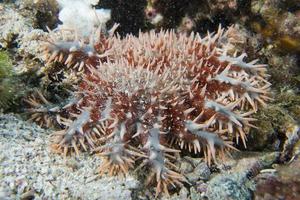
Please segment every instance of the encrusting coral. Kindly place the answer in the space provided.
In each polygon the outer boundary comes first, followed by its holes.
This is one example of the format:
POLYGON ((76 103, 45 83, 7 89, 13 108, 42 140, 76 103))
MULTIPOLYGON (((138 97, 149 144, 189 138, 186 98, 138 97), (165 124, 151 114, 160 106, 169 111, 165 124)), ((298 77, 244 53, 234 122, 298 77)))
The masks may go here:
MULTIPOLYGON (((246 135, 251 127, 256 127, 251 123, 256 120, 250 116, 257 111, 260 105, 264 106, 270 99, 269 90, 270 84, 267 80, 266 65, 257 64, 257 60, 250 62, 245 61, 246 54, 237 55, 228 55, 226 49, 222 47, 222 38, 227 37, 227 32, 220 28, 215 34, 208 34, 204 39, 193 33, 189 36, 171 31, 140 33, 137 37, 129 35, 122 39, 112 34, 106 34, 101 28, 90 35, 90 39, 79 35, 62 37, 66 31, 62 29, 50 33, 50 37, 44 47, 45 60, 49 63, 56 62, 68 67, 77 72, 81 71, 81 78, 74 94, 76 98, 67 104, 60 110, 55 110, 55 117, 60 116, 58 122, 65 128, 52 133, 52 147, 55 152, 61 153, 65 156, 79 153, 83 151, 95 152, 104 158, 100 170, 101 174, 107 172, 111 175, 124 174, 137 166, 150 169, 147 184, 156 182, 156 196, 161 192, 168 194, 169 187, 179 185, 186 181, 183 174, 178 173, 177 167, 173 162, 179 152, 185 151, 204 156, 207 163, 217 162, 217 156, 223 160, 230 149, 235 149, 233 141, 242 142, 246 147, 246 135)), ((39 95, 45 103, 49 104, 46 99, 39 95)), ((52 122, 46 118, 46 125, 52 122)))

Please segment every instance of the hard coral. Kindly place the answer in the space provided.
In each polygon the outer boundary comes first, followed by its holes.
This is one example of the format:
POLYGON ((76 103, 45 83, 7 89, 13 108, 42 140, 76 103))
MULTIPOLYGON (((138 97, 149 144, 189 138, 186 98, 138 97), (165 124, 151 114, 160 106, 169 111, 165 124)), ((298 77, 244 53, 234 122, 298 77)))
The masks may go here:
POLYGON ((233 148, 233 138, 237 143, 241 140, 246 147, 246 135, 254 120, 251 115, 258 110, 259 105, 264 105, 270 100, 269 93, 270 84, 266 79, 266 65, 257 64, 257 60, 250 62, 245 62, 246 53, 237 57, 227 55, 226 49, 219 48, 223 38, 227 34, 221 27, 216 34, 209 34, 204 39, 193 33, 189 36, 171 31, 140 33, 138 37, 129 35, 123 39, 113 36, 102 35, 95 43, 80 43, 75 40, 71 42, 55 38, 45 47, 45 53, 49 62, 57 61, 64 64, 79 65, 79 69, 85 69, 83 75, 76 92, 77 100, 64 108, 69 115, 60 122, 65 125, 65 129, 53 133, 53 146, 56 151, 65 155, 87 151, 97 152, 104 158, 104 162, 100 168, 101 173, 107 172, 112 175, 125 173, 139 163, 141 167, 150 167, 150 174, 147 183, 155 181, 157 184, 156 193, 164 192, 168 194, 168 187, 182 184, 185 180, 184 176, 176 172, 176 166, 172 163, 175 153, 186 151, 204 156, 209 165, 212 161, 217 162, 217 155, 224 159, 224 154, 233 148), (104 49, 99 51, 91 44, 105 45, 104 49))

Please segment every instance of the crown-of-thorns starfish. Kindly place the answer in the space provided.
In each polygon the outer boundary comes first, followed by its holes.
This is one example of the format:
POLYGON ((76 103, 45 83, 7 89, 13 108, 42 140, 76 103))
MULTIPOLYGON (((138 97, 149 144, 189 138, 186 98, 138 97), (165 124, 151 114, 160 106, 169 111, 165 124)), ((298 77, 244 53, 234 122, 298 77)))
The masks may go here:
POLYGON ((257 64, 257 60, 250 62, 245 62, 246 53, 236 56, 227 55, 226 49, 221 49, 221 39, 227 35, 222 28, 215 34, 208 34, 204 39, 193 33, 189 36, 169 31, 142 33, 137 37, 130 35, 122 39, 116 36, 100 37, 96 42, 92 40, 86 41, 82 40, 80 45, 76 38, 66 41, 52 38, 45 48, 46 61, 50 62, 57 61, 74 67, 84 71, 75 95, 78 99, 63 109, 69 113, 68 117, 61 119, 61 123, 65 125, 65 129, 54 132, 52 139, 54 149, 66 155, 86 151, 98 152, 104 159, 100 169, 101 173, 107 172, 112 175, 120 173, 126 173, 137 166, 149 168, 150 175, 146 183, 157 182, 156 193, 164 192, 168 193, 169 186, 181 185, 185 180, 183 175, 177 172, 177 168, 172 162, 178 152, 187 151, 204 156, 207 163, 216 162, 218 157, 223 158, 225 153, 234 148, 232 143, 242 141, 246 147, 246 135, 251 127, 255 127, 252 123, 255 119, 250 116, 258 110, 260 105, 264 106, 269 99, 269 89, 271 84, 267 81, 266 66, 261 64, 257 64), (102 44, 106 47, 98 52, 96 46, 102 44))

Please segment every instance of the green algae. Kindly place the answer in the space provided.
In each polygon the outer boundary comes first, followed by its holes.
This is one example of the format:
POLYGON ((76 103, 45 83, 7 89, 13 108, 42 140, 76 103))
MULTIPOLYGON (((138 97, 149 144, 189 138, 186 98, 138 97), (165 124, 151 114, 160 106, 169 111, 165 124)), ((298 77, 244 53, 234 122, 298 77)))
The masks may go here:
POLYGON ((5 51, 0 51, 0 80, 4 79, 5 78, 9 77, 13 74, 12 65, 13 67, 12 63, 12 60, 10 59, 9 54, 5 51))
POLYGON ((21 97, 23 97, 26 92, 28 88, 25 84, 25 80, 29 81, 28 80, 28 77, 24 77, 24 75, 17 74, 14 69, 13 62, 8 52, 3 50, 0 50, 0 110, 5 111, 13 111, 20 108, 17 106, 19 105, 21 97))
POLYGON ((11 106, 11 100, 13 97, 15 92, 13 88, 13 83, 14 85, 12 78, 14 73, 13 72, 13 65, 9 55, 8 52, 4 51, 0 51, 0 109, 6 109, 10 104, 11 106))

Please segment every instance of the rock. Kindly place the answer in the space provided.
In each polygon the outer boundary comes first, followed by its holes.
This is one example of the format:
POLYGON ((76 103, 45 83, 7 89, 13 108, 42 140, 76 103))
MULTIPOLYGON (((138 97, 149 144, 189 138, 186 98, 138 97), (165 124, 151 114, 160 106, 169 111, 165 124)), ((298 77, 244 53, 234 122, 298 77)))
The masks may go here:
POLYGON ((245 181, 244 175, 242 174, 237 173, 233 174, 227 174, 219 175, 215 177, 209 181, 206 193, 206 196, 210 199, 227 200, 225 199, 238 200, 250 200, 252 199, 251 195, 251 191, 247 186, 244 181, 245 181))
POLYGON ((300 160, 296 159, 293 163, 285 166, 276 166, 276 173, 268 172, 259 174, 255 179, 256 183, 256 190, 254 194, 254 199, 265 200, 277 199, 281 199, 290 200, 299 199, 300 193, 300 171, 298 170, 300 167, 300 160))
POLYGON ((189 182, 194 183, 198 181, 199 180, 208 180, 211 174, 210 170, 207 164, 204 161, 202 162, 196 166, 192 172, 187 174, 186 173, 186 178, 187 178, 189 182))
POLYGON ((193 200, 198 200, 205 199, 204 196, 204 192, 201 192, 197 191, 193 186, 190 190, 190 199, 193 200))
POLYGON ((184 187, 182 187, 178 194, 175 194, 170 197, 165 197, 167 196, 162 197, 161 200, 177 200, 188 199, 188 194, 189 196, 188 190, 184 187))
POLYGON ((259 174, 261 170, 267 169, 271 171, 270 167, 278 160, 280 154, 278 152, 274 153, 255 153, 240 152, 232 156, 236 161, 234 165, 232 165, 226 172, 226 169, 221 170, 221 174, 217 174, 211 179, 207 183, 207 190, 206 187, 206 183, 200 183, 199 192, 205 192, 205 196, 209 199, 217 199, 224 200, 228 199, 235 200, 248 200, 252 199, 252 194, 255 188, 253 178, 259 174))

